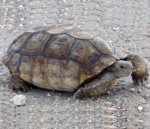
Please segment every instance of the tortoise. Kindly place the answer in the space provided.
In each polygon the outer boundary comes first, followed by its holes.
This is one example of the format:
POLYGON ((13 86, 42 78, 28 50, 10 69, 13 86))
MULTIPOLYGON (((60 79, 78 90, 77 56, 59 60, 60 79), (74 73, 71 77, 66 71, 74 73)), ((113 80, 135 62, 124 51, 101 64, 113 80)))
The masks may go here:
POLYGON ((117 82, 119 78, 128 76, 131 74, 133 81, 135 85, 140 85, 144 83, 148 78, 148 73, 147 66, 143 59, 137 55, 128 53, 123 50, 113 46, 108 43, 103 39, 96 33, 87 29, 79 27, 56 27, 52 28, 48 28, 40 29, 35 31, 25 32, 16 38, 11 44, 3 58, 3 62, 5 66, 9 69, 11 75, 10 84, 10 88, 17 90, 19 89, 26 90, 28 86, 26 83, 27 82, 41 88, 53 90, 60 91, 74 92, 76 98, 92 97, 96 97, 100 95, 108 92, 117 82))

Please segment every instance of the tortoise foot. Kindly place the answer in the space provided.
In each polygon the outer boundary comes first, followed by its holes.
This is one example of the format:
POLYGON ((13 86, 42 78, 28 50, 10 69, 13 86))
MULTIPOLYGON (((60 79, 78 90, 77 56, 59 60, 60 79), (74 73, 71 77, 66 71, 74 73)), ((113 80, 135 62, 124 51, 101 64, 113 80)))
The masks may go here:
POLYGON ((30 89, 29 88, 28 84, 17 76, 12 76, 9 83, 9 88, 15 91, 19 91, 20 90, 26 92, 30 89))
POLYGON ((138 86, 143 85, 147 82, 149 75, 148 71, 148 67, 144 59, 140 57, 137 55, 132 54, 128 56, 127 59, 128 60, 130 60, 133 66, 133 70, 134 68, 132 75, 131 74, 134 84, 134 85, 138 86))
POLYGON ((138 86, 145 85, 148 80, 149 75, 147 74, 149 73, 146 73, 140 76, 141 75, 137 75, 133 73, 132 76, 133 81, 135 86, 138 86))
POLYGON ((74 97, 75 95, 75 98, 81 99, 89 97, 91 97, 90 94, 87 93, 84 89, 85 88, 80 88, 80 89, 76 91, 74 97))

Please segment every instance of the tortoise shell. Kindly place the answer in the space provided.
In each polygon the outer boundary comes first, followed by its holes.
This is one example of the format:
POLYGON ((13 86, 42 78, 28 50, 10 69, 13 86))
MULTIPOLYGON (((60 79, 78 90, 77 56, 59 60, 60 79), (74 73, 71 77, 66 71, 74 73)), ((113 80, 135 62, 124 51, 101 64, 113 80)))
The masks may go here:
POLYGON ((12 75, 17 75, 24 80, 37 86, 42 88, 63 91, 69 91, 71 92, 75 90, 83 83, 87 80, 100 73, 106 68, 115 62, 117 58, 114 56, 115 54, 114 48, 111 47, 106 41, 101 38, 95 33, 88 30, 82 29, 80 27, 70 28, 65 28, 51 28, 38 31, 34 32, 26 32, 21 35, 13 41, 3 59, 3 63, 7 66, 9 70, 12 75))

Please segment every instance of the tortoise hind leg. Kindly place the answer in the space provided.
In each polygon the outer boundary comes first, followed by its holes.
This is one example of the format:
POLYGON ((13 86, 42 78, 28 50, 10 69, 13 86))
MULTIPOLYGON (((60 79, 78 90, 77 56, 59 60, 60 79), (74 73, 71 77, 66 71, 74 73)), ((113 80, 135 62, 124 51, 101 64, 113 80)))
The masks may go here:
POLYGON ((148 79, 149 75, 147 66, 145 61, 143 60, 145 59, 143 59, 137 55, 131 54, 127 56, 126 60, 132 61, 131 62, 133 66, 133 71, 131 75, 132 77, 132 79, 134 83, 134 85, 138 85, 136 86, 140 85, 144 85, 144 84, 148 79))
POLYGON ((9 83, 9 87, 10 89, 18 91, 18 90, 27 91, 28 91, 29 88, 27 82, 26 82, 23 80, 17 75, 12 75, 12 76, 9 83))

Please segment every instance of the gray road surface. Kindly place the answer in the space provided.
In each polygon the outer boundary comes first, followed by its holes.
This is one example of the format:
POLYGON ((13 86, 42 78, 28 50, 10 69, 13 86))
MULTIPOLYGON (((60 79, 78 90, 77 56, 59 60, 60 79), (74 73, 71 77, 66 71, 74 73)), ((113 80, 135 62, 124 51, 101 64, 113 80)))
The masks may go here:
MULTIPOLYGON (((133 86, 131 78, 125 78, 121 80, 115 89, 110 92, 110 95, 104 95, 97 99, 78 100, 74 99, 72 93, 65 93, 55 92, 39 89, 33 89, 26 93, 19 92, 19 94, 24 94, 27 98, 27 105, 18 107, 14 106, 10 100, 16 93, 10 91, 8 87, 8 81, 10 76, 6 68, 2 64, 1 59, 0 61, 0 129, 150 129, 150 86, 143 86, 141 93, 131 90, 133 86), (142 111, 137 110, 139 106, 143 107, 142 111)), ((120 47, 138 54, 150 61, 150 0, 41 0, 0 0, 0 58, 7 49, 12 40, 22 32, 36 26, 50 26, 79 25, 98 32, 105 40, 120 47)))

